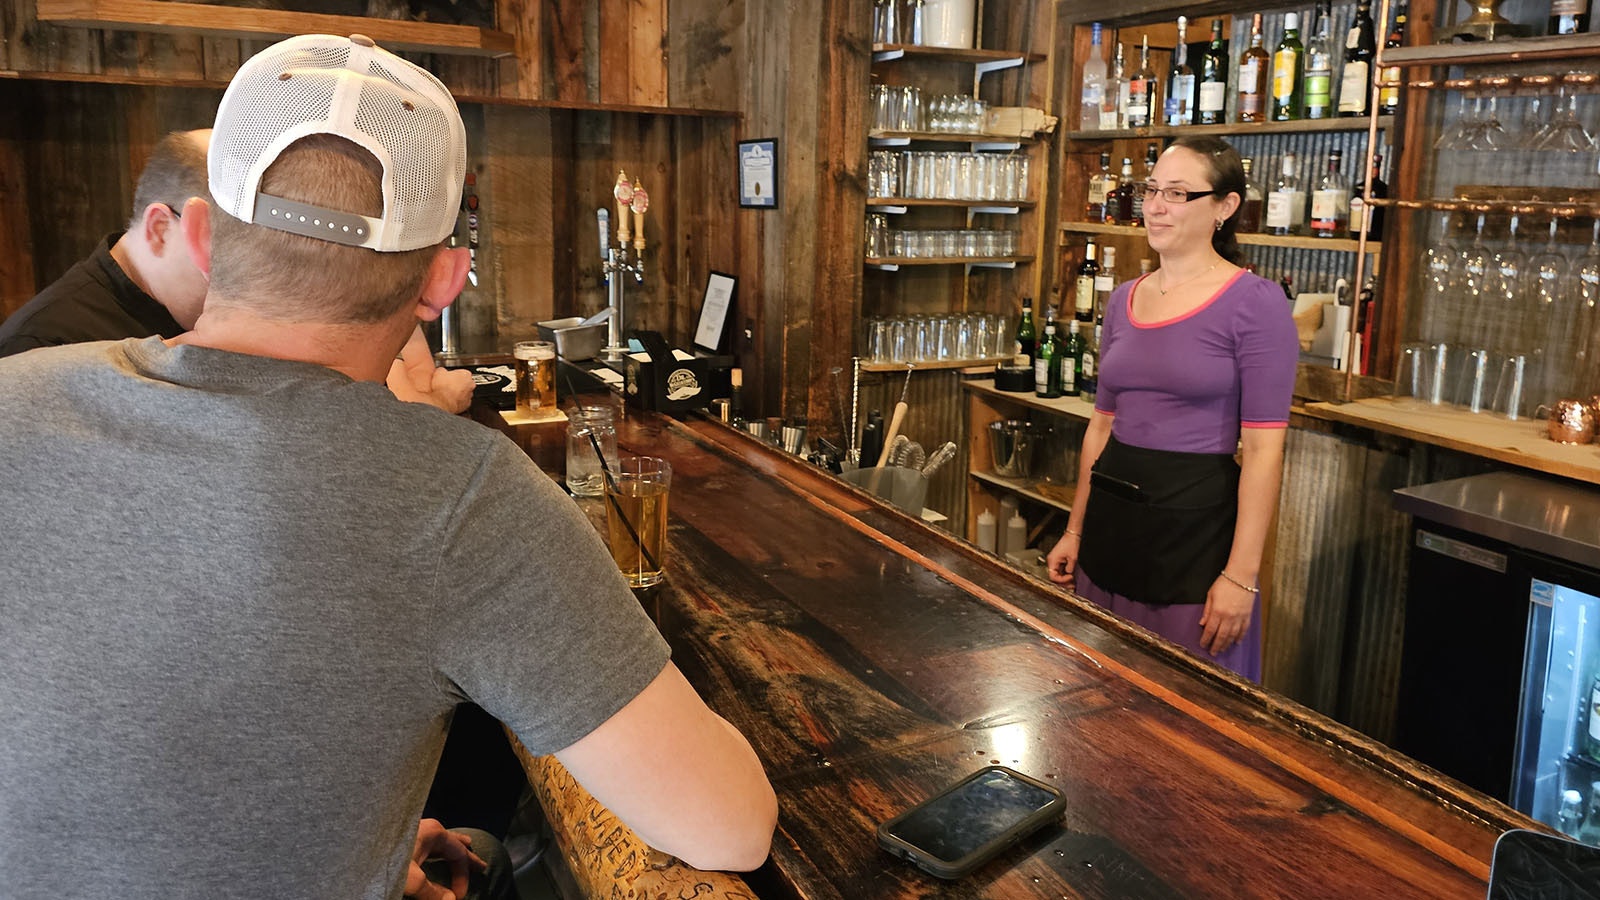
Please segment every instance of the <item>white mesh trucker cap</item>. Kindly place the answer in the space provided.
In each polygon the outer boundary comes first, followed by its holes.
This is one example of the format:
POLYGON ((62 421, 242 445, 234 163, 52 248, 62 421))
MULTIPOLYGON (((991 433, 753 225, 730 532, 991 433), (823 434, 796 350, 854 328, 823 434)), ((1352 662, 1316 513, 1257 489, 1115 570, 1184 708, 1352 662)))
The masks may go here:
POLYGON ((452 96, 431 73, 374 45, 367 36, 300 35, 270 46, 243 63, 226 90, 216 118, 208 156, 209 188, 218 207, 242 221, 384 252, 412 250, 437 245, 455 230, 466 163, 464 126, 452 96), (259 193, 261 175, 287 146, 304 137, 322 132, 343 137, 370 151, 382 166, 383 216, 375 218, 318 207, 259 193))

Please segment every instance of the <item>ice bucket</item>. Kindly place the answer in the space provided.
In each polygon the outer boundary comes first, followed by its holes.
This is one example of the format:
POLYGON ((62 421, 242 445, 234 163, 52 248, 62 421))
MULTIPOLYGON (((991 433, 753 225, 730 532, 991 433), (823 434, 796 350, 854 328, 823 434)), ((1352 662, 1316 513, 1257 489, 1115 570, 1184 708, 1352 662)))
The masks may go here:
POLYGON ((1023 420, 1005 420, 991 423, 989 427, 990 448, 996 475, 1024 478, 1033 476, 1039 447, 1043 442, 1043 428, 1023 420))

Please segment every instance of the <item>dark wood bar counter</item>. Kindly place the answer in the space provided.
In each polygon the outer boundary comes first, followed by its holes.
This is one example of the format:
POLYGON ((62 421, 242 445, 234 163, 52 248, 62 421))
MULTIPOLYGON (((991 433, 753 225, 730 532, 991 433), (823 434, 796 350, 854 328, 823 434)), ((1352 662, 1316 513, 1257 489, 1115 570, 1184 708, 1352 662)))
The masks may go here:
MULTIPOLYGON (((770 862, 746 880, 761 897, 843 898, 1292 897, 1483 897, 1494 840, 1505 829, 1540 825, 1282 697, 1255 688, 1063 593, 1052 590, 717 421, 676 422, 629 410, 618 431, 624 453, 663 456, 674 465, 666 584, 642 598, 673 647, 674 659, 709 703, 750 738, 779 793, 780 819, 770 862), (876 825, 989 763, 1005 764, 1058 786, 1067 795, 1067 816, 963 880, 942 883, 877 848, 876 825)), ((605 516, 601 500, 579 500, 597 522, 605 516)))

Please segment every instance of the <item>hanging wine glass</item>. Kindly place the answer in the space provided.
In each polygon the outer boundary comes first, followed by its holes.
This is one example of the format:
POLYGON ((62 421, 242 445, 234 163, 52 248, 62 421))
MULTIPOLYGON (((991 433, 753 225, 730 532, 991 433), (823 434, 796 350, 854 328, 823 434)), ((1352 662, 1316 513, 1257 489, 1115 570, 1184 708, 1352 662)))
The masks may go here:
POLYGON ((1461 210, 1459 204, 1442 204, 1438 227, 1437 239, 1429 243, 1425 252, 1424 283, 1426 298, 1422 306, 1418 337, 1424 342, 1433 343, 1452 340, 1460 331, 1459 319, 1461 308, 1458 276, 1463 266, 1463 248, 1452 233, 1453 215, 1461 210))
POLYGON ((1465 149, 1477 122, 1475 103, 1482 104, 1474 89, 1476 83, 1469 79, 1452 79, 1445 82, 1446 88, 1458 92, 1458 103, 1452 127, 1448 125, 1434 144, 1434 150, 1456 150, 1465 149))
POLYGON ((1533 303, 1528 322, 1526 349, 1531 366, 1538 380, 1535 395, 1541 403, 1562 394, 1569 375, 1567 365, 1574 355, 1573 342, 1574 311, 1569 300, 1568 282, 1569 264, 1556 242, 1560 219, 1553 216, 1549 225, 1547 243, 1528 262, 1529 289, 1533 303))
POLYGON ((1534 150, 1546 134, 1555 104, 1552 89, 1555 80, 1553 76, 1545 74, 1523 76, 1520 80, 1520 85, 1527 98, 1518 128, 1517 150, 1534 150))
POLYGON ((1467 141, 1467 149, 1491 152, 1507 148, 1510 143, 1506 131, 1498 116, 1499 92, 1510 83, 1510 79, 1504 75, 1480 79, 1479 84, 1487 89, 1487 95, 1483 97, 1482 110, 1467 141))
POLYGON ((1484 243, 1485 214, 1475 206, 1478 211, 1474 236, 1471 243, 1461 257, 1459 271, 1455 273, 1454 279, 1459 288, 1463 303, 1463 333, 1466 338, 1465 346, 1481 348, 1492 335, 1492 316, 1493 306, 1488 282, 1491 272, 1496 270, 1495 254, 1484 243))
POLYGON ((1579 101, 1580 89, 1593 85, 1597 77, 1592 73, 1570 73, 1562 77, 1552 121, 1544 137, 1538 142, 1536 149, 1547 151, 1570 153, 1590 153, 1597 149, 1596 137, 1585 128, 1579 116, 1579 101))
POLYGON ((1600 219, 1596 219, 1592 226, 1592 240, 1584 255, 1576 261, 1577 277, 1575 287, 1575 322, 1574 330, 1578 337, 1578 347, 1575 356, 1575 371, 1580 379, 1580 395, 1589 396, 1600 390, 1600 337, 1594 333, 1600 320, 1596 310, 1600 310, 1600 219))

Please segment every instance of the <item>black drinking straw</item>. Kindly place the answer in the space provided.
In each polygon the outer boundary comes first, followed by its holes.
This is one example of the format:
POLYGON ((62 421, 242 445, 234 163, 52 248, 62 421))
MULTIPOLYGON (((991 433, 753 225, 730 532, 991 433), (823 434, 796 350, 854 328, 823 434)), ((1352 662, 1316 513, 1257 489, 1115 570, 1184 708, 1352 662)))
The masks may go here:
MULTIPOLYGON (((606 460, 593 428, 588 429, 589 440, 599 462, 606 483, 609 489, 604 492, 616 514, 622 522, 651 569, 660 570, 660 566, 649 551, 632 523, 622 509, 616 498, 617 482, 606 460)), ((569 392, 572 396, 580 414, 583 408, 570 378, 570 374, 566 374, 569 392)))

